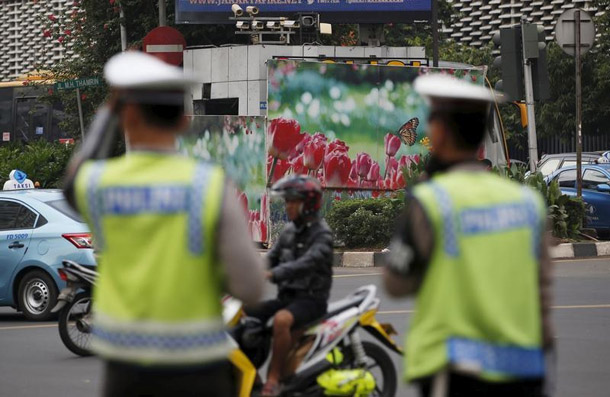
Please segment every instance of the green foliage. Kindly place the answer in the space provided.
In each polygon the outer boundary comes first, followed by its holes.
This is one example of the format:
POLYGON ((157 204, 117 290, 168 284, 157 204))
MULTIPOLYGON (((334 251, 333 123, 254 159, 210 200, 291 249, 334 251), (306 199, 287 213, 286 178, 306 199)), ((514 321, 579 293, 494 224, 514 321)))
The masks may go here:
MULTIPOLYGON (((610 19, 609 0, 598 0, 593 3, 601 11, 607 11, 594 17, 597 33, 601 36, 596 38, 594 45, 590 52, 584 55, 581 60, 582 70, 582 129, 583 135, 596 135, 608 133, 608 125, 610 125, 610 96, 606 93, 610 92, 610 19)), ((551 92, 551 98, 543 103, 537 103, 536 110, 536 124, 538 137, 559 136, 565 140, 573 139, 575 131, 576 108, 575 89, 575 65, 574 58, 566 54, 554 41, 547 45, 547 55, 551 92)), ((518 113, 513 106, 505 105, 506 113, 510 113, 509 121, 503 119, 509 131, 525 131, 517 125, 518 113)))
MULTIPOLYGON (((128 49, 139 49, 143 39, 148 32, 158 26, 158 2, 137 0, 82 0, 74 2, 61 13, 53 14, 56 7, 50 2, 39 2, 40 9, 39 19, 45 23, 42 34, 50 40, 59 42, 75 54, 71 57, 64 57, 50 67, 51 75, 57 80, 62 80, 96 76, 101 77, 104 65, 111 56, 121 51, 120 27, 122 22, 126 27, 128 49), (119 17, 121 7, 124 13, 124 18, 119 17)), ((229 24, 207 25, 175 25, 175 1, 166 1, 167 25, 176 28, 184 35, 188 45, 219 45, 229 43, 243 43, 246 37, 234 35, 234 26, 229 24)), ((52 101, 61 100, 67 116, 59 126, 76 139, 80 139, 80 135, 76 96, 74 91, 52 92, 46 100, 52 101)), ((85 125, 88 125, 96 110, 108 95, 108 87, 98 87, 81 89, 81 95, 85 125)), ((37 69, 49 69, 44 65, 37 65, 37 69)))
POLYGON ((510 179, 518 182, 524 184, 526 179, 526 175, 528 171, 527 167, 521 164, 515 163, 511 163, 510 167, 505 166, 500 168, 494 166, 492 171, 499 175, 504 176, 510 179))
POLYGON ((545 199, 548 209, 548 217, 551 222, 554 236, 560 238, 578 239, 585 217, 585 208, 584 203, 581 198, 572 197, 562 194, 557 181, 556 180, 547 185, 542 174, 538 173, 529 175, 524 181, 524 183, 539 191, 545 199))
POLYGON ((336 240, 344 243, 347 248, 379 248, 387 246, 394 230, 394 224, 404 204, 404 200, 397 198, 380 198, 376 199, 355 199, 336 202, 326 216, 326 220, 335 234, 336 240))
POLYGON ((420 162, 411 162, 408 167, 404 167, 402 170, 404 179, 407 187, 413 186, 419 182, 422 178, 430 159, 430 152, 425 155, 420 157, 420 162))
POLYGON ((41 188, 60 188, 60 179, 64 176, 65 169, 72 153, 74 145, 67 145, 40 140, 28 143, 27 145, 19 144, 15 144, 0 146, 0 183, 2 186, 9 177, 9 173, 14 169, 18 169, 24 171, 33 182, 39 182, 41 188))

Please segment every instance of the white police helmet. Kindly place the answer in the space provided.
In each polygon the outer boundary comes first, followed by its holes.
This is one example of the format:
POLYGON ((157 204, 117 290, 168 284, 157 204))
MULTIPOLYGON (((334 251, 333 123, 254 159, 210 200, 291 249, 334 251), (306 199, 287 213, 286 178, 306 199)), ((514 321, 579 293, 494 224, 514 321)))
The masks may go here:
POLYGON ((195 79, 180 68, 168 64, 153 56, 141 52, 131 51, 115 54, 106 64, 104 68, 104 74, 105 78, 111 87, 119 89, 134 90, 186 90, 196 83, 195 79))
POLYGON ((428 74, 415 79, 413 86, 414 90, 423 97, 430 104, 431 102, 435 104, 439 102, 455 103, 459 102, 492 103, 497 100, 489 89, 481 85, 476 85, 452 76, 441 74, 428 74))

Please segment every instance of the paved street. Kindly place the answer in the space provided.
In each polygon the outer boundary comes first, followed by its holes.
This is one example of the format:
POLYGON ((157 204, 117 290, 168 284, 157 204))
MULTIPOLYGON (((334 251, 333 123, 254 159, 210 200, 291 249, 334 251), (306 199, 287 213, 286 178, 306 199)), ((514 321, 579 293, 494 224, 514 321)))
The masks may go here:
MULTIPOLYGON (((610 259, 592 259, 556 262, 556 272, 554 317, 557 330, 559 357, 559 397, 598 397, 607 395, 610 388, 610 259)), ((72 354, 61 344, 55 323, 34 323, 26 321, 10 309, 2 308, 0 312, 0 396, 93 396, 98 391, 101 367, 95 358, 78 358, 72 354)), ((379 269, 342 269, 336 269, 333 290, 333 299, 346 295, 358 286, 369 283, 379 284, 379 269)), ((379 318, 382 322, 391 322, 403 337, 412 307, 412 300, 393 301, 380 292, 382 299, 379 318)), ((399 396, 416 396, 413 389, 402 386, 399 396)), ((401 359, 392 353, 397 368, 402 368, 401 359)))

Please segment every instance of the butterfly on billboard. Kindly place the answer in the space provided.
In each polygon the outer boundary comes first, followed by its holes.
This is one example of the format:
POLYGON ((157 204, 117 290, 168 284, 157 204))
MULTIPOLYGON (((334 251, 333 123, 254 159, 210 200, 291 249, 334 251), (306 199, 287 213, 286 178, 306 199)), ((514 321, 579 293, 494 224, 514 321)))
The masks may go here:
POLYGON ((417 136, 417 132, 416 130, 419 124, 419 120, 417 117, 413 117, 399 128, 398 133, 399 136, 404 143, 409 146, 413 146, 415 144, 417 136))

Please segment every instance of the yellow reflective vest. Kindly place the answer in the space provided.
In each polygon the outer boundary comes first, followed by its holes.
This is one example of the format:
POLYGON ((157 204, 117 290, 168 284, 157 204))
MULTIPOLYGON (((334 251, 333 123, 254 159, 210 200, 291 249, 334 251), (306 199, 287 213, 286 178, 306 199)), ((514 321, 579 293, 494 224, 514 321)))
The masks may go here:
POLYGON ((432 375, 448 367, 470 372, 490 381, 502 381, 515 378, 535 378, 543 376, 542 325, 539 291, 539 256, 540 242, 545 222, 546 208, 540 195, 529 188, 488 173, 480 172, 457 171, 437 176, 430 181, 416 186, 413 193, 421 204, 434 230, 435 246, 416 300, 416 308, 407 337, 406 362, 406 378, 411 380, 432 375))
POLYGON ((185 365, 209 362, 227 358, 229 343, 223 328, 221 313, 222 271, 215 252, 216 227, 221 209, 224 180, 223 171, 217 167, 181 156, 149 152, 134 152, 115 159, 87 162, 79 172, 76 182, 77 205, 93 232, 95 249, 99 254, 98 267, 100 274, 94 289, 94 326, 92 347, 97 354, 108 359, 147 365, 185 365))

